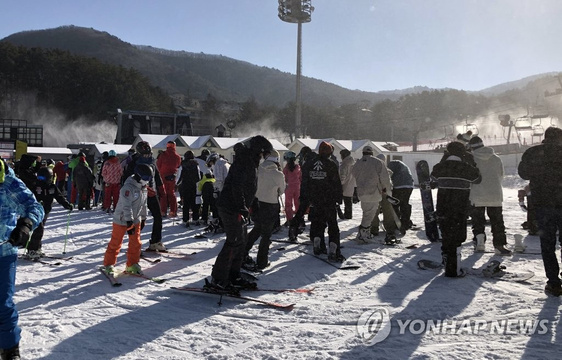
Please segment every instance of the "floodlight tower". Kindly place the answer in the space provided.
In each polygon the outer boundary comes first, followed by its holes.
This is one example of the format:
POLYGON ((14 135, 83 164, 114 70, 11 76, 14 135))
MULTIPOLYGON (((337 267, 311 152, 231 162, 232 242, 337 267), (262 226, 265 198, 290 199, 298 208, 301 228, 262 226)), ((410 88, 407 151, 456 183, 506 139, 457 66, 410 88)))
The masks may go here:
POLYGON ((311 21, 311 15, 315 8, 311 6, 311 0, 278 0, 278 16, 282 21, 292 23, 298 24, 297 47, 297 59, 296 82, 296 108, 295 131, 295 137, 298 138, 304 136, 304 132, 302 128, 301 117, 302 100, 301 93, 301 73, 302 67, 301 63, 302 51, 302 23, 307 23, 311 21))

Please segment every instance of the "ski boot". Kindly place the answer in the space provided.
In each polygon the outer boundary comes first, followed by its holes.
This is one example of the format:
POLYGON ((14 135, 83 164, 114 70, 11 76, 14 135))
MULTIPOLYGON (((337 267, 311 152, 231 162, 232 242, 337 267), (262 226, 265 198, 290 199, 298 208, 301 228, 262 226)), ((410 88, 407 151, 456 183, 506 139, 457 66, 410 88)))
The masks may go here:
POLYGON ((525 251, 526 247, 527 246, 523 245, 523 236, 519 234, 515 234, 514 236, 515 242, 514 248, 514 252, 522 253, 525 251))
POLYGON ((508 256, 512 255, 512 252, 510 250, 506 249, 504 245, 499 246, 495 247, 495 254, 498 255, 504 256, 508 256))
POLYGON ((341 263, 345 261, 346 260, 337 249, 338 248, 337 244, 331 242, 329 246, 330 248, 328 259, 331 262, 336 262, 341 263))
POLYGON ((475 252, 484 252, 485 250, 485 244, 486 238, 485 234, 477 234, 475 240, 475 252))
POLYGON ((323 240, 319 237, 315 237, 313 241, 313 251, 314 255, 318 255, 325 254, 327 253, 325 244, 323 240))

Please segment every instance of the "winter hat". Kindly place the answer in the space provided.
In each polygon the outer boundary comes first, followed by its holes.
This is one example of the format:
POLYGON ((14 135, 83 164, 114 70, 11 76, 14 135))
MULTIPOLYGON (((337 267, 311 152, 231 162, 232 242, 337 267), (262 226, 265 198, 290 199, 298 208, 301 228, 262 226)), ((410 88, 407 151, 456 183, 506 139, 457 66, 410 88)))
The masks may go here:
POLYGON ((83 156, 82 155, 79 159, 79 162, 84 163, 86 162, 86 158, 83 156))
POLYGON ((373 155, 373 149, 369 146, 365 146, 362 151, 363 155, 373 155))
POLYGON ((176 145, 173 141, 168 141, 166 147, 169 148, 174 149, 175 151, 176 145))
POLYGON ((562 140, 562 129, 557 128, 552 126, 547 128, 544 134, 544 140, 547 142, 554 142, 562 140))
POLYGON ((447 146, 447 150, 451 156, 452 155, 453 155, 461 157, 464 156, 465 152, 465 147, 462 143, 455 141, 450 143, 447 146))
POLYGON ((319 155, 323 155, 328 156, 332 154, 333 150, 333 148, 331 144, 325 141, 322 141, 319 147, 319 155))
POLYGON ((386 162, 386 158, 384 154, 380 153, 381 154, 377 154, 376 158, 380 159, 381 161, 386 162))
POLYGON ((266 160, 271 161, 277 163, 279 163, 279 152, 274 149, 272 149, 270 153, 266 159, 266 160))
POLYGON ((187 160, 194 159, 194 155, 193 151, 189 150, 187 150, 184 154, 184 159, 187 160))
POLYGON ((483 142, 481 138, 477 136, 473 136, 469 141, 469 146, 474 150, 480 148, 484 146, 483 142))
POLYGON ((203 149, 201 152, 201 156, 204 156, 205 158, 209 156, 210 155, 210 151, 207 149, 203 149))
POLYGON ((349 150, 345 149, 344 149, 340 151, 340 154, 342 159, 347 157, 347 156, 351 155, 351 152, 349 150))

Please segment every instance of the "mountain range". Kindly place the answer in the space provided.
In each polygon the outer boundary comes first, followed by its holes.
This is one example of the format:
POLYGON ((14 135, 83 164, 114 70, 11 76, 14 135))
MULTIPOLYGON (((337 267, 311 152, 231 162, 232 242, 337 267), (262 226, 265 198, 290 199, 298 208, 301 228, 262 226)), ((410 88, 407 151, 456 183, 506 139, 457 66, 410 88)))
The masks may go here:
MULTIPOLYGON (((106 32, 88 28, 70 25, 51 29, 26 31, 13 34, 1 40, 27 47, 55 48, 68 51, 81 56, 92 57, 107 63, 136 69, 151 80, 152 84, 161 88, 176 98, 203 99, 210 93, 219 100, 244 102, 251 98, 264 105, 281 107, 295 100, 295 75, 272 68, 252 64, 220 55, 167 50, 148 46, 130 44, 106 32)), ((304 76, 302 82, 302 98, 305 103, 318 107, 360 103, 368 107, 383 100, 395 100, 407 94, 418 93, 432 89, 422 86, 398 90, 371 92, 347 89, 340 86, 317 79, 304 76)), ((522 88, 532 81, 551 74, 536 75, 485 89, 480 92, 487 96, 496 95, 509 90, 522 88)))

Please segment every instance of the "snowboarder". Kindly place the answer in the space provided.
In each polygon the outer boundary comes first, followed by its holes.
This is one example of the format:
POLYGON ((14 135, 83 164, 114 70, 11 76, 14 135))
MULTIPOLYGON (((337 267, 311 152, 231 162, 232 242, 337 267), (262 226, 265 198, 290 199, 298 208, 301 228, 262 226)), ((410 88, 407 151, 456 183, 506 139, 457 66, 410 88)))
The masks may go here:
POLYGON ((530 190, 532 194, 530 200, 535 208, 541 245, 542 258, 547 279, 545 289, 546 293, 556 296, 562 295, 562 283, 560 279, 560 268, 556 253, 557 231, 562 228, 562 129, 550 127, 545 130, 545 137, 542 144, 531 147, 524 152, 518 167, 519 176, 526 180, 530 180, 530 190))
POLYGON ((355 180, 351 172, 352 168, 356 161, 351 155, 350 151, 346 149, 342 149, 340 153, 342 160, 339 167, 340 179, 342 184, 344 209, 343 214, 343 219, 352 219, 352 200, 355 188, 356 187, 355 180))
POLYGON ((2 205, 0 213, 0 335, 0 353, 3 359, 19 359, 19 344, 21 336, 21 330, 18 324, 18 312, 13 300, 13 295, 15 291, 16 273, 18 247, 24 247, 29 240, 31 231, 35 229, 44 218, 44 210, 24 182, 17 178, 7 163, 0 159, 0 201, 2 205))
POLYGON ((314 210, 310 212, 310 238, 313 239, 313 250, 315 255, 328 253, 328 260, 335 262, 342 262, 346 259, 341 255, 340 244, 340 233, 337 218, 337 213, 336 206, 340 204, 342 200, 342 186, 338 169, 338 165, 329 158, 333 151, 333 146, 323 140, 319 147, 319 154, 311 160, 311 166, 305 166, 302 176, 301 197, 305 199, 304 203, 309 203, 314 210), (328 227, 329 246, 327 250, 324 238, 324 231, 328 227))
POLYGON ((113 219, 111 240, 108 245, 104 256, 103 269, 108 275, 115 275, 114 265, 116 264, 117 257, 122 245, 124 234, 128 234, 129 240, 127 253, 126 272, 134 274, 143 274, 139 263, 141 251, 141 241, 140 234, 145 225, 147 214, 147 187, 153 178, 153 172, 151 167, 146 164, 138 164, 135 168, 135 173, 127 179, 121 189, 118 203, 114 213, 113 219))
POLYGON ((440 227, 442 238, 442 256, 445 269, 445 276, 450 277, 462 276, 460 246, 466 240, 467 216, 468 209, 466 205, 469 199, 471 184, 480 181, 479 169, 462 160, 466 157, 466 148, 461 142, 452 142, 447 145, 447 155, 437 164, 433 168, 431 176, 437 180, 438 186, 436 213, 440 221, 440 227))
POLYGON ((357 188, 357 194, 360 201, 363 214, 361 222, 357 236, 357 240, 361 242, 367 242, 374 236, 371 232, 371 224, 378 211, 383 196, 387 195, 391 195, 391 186, 390 175, 386 166, 381 160, 373 156, 373 149, 369 146, 365 146, 362 151, 363 156, 355 164, 352 169, 352 173, 355 179, 357 188))
POLYGON ((393 185, 392 196, 399 200, 398 204, 394 205, 394 209, 401 222, 400 233, 405 234, 407 230, 412 228, 413 224, 411 220, 411 210, 412 208, 409 202, 414 186, 414 180, 411 171, 405 163, 399 160, 391 160, 387 166, 392 173, 391 180, 393 185))
POLYGON ((473 136, 469 141, 469 145, 472 151, 473 157, 482 177, 482 181, 478 184, 473 184, 470 191, 470 199, 472 206, 471 214, 472 222, 472 230, 475 240, 475 251, 480 252, 485 250, 485 243, 486 239, 485 230, 485 212, 490 219, 494 247, 496 255, 511 255, 511 251, 504 247, 507 243, 505 229, 502 204, 503 200, 502 181, 504 173, 503 164, 499 156, 496 155, 491 147, 485 147, 481 138, 477 136, 473 136))

